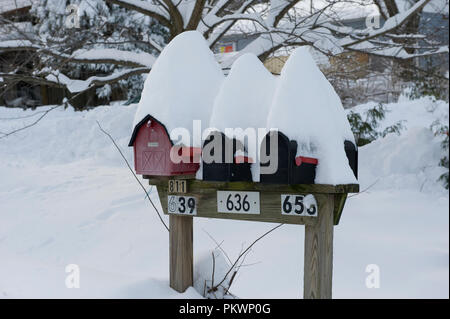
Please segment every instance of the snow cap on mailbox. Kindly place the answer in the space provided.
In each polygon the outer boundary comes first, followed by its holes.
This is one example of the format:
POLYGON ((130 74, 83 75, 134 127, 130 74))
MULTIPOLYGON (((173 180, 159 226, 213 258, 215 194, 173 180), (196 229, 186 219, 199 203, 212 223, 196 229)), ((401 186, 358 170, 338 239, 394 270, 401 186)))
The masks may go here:
POLYGON ((190 140, 174 141, 188 146, 201 147, 201 140, 192 137, 193 120, 200 120, 203 127, 207 126, 210 118, 214 99, 224 78, 223 74, 206 41, 198 31, 186 31, 175 37, 162 51, 152 68, 145 82, 142 94, 134 120, 133 127, 140 123, 143 119, 149 115, 164 125, 170 135, 174 129, 187 129, 191 135, 190 140))
MULTIPOLYGON (((275 87, 275 78, 264 66, 260 60, 253 53, 246 53, 241 56, 234 62, 228 75, 223 83, 215 101, 210 123, 210 127, 218 130, 224 133, 226 128, 252 128, 256 129, 265 127, 268 113, 275 87)), ((230 139, 234 136, 228 136, 230 139)))
POLYGON ((282 69, 267 120, 267 128, 276 128, 298 144, 296 156, 305 156, 319 159, 315 177, 315 183, 328 184, 338 184, 355 183, 356 179, 350 167, 344 148, 344 140, 354 142, 354 138, 340 99, 331 85, 319 69, 306 47, 300 47, 293 52, 282 69))
MULTIPOLYGON (((258 146, 252 141, 257 139, 258 128, 265 128, 269 108, 275 88, 275 79, 254 54, 247 53, 242 55, 234 62, 228 75, 224 81, 215 100, 210 122, 210 134, 217 131, 226 136, 228 141, 235 140, 226 148, 227 143, 224 138, 221 144, 223 160, 230 157, 223 155, 228 151, 233 158, 233 163, 209 164, 203 163, 203 180, 226 181, 256 181, 255 176, 259 179, 259 175, 250 166, 257 160, 258 146)), ((214 133, 215 139, 219 136, 214 133)), ((207 143, 213 141, 209 139, 207 143)))

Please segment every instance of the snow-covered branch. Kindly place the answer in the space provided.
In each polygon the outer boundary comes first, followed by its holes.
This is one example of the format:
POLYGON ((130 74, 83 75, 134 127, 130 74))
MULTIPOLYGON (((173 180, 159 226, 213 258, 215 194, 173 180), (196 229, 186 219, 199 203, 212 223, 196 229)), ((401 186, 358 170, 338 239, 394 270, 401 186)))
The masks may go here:
POLYGON ((162 24, 166 26, 170 26, 170 15, 167 8, 160 1, 156 1, 156 4, 151 3, 146 1, 138 0, 106 0, 106 1, 134 11, 138 12, 156 19, 162 24))
MULTIPOLYGON (((0 51, 24 51, 34 53, 28 57, 43 64, 37 69, 59 70, 60 74, 18 75, 29 81, 42 81, 54 85, 61 85, 68 88, 70 92, 79 92, 94 86, 150 71, 155 61, 155 52, 161 52, 166 41, 187 30, 197 30, 203 34, 212 49, 227 34, 231 32, 249 36, 250 42, 236 54, 221 57, 221 67, 228 68, 238 56, 250 51, 263 61, 281 49, 289 50, 296 46, 311 46, 325 55, 332 56, 348 51, 356 51, 396 59, 410 59, 421 56, 448 53, 448 47, 413 28, 423 9, 432 0, 418 0, 402 12, 394 0, 357 0, 328 1, 305 8, 305 2, 298 0, 272 0, 268 1, 252 0, 95 0, 96 4, 108 14, 115 12, 117 17, 111 15, 105 20, 103 16, 89 27, 78 31, 61 28, 50 33, 51 23, 42 28, 35 28, 36 32, 32 37, 24 37, 20 40, 8 40, 0 42, 0 51), (348 23, 340 10, 359 10, 361 3, 374 5, 385 22, 381 28, 357 28, 348 23), (114 72, 108 76, 90 78, 86 80, 73 80, 65 77, 63 73, 76 77, 87 69, 90 73, 95 69, 101 70, 103 74, 114 72), (74 65, 76 70, 81 72, 71 72, 74 65), (102 27, 108 20, 109 26, 102 27), (105 2, 115 5, 106 6, 105 2)), ((27 69, 20 66, 12 66, 8 72, 27 69)), ((10 74, 3 79, 12 79, 10 74)), ((67 18, 61 13, 62 20, 67 18)))
MULTIPOLYGON (((80 49, 71 54, 64 54, 55 49, 35 44, 27 40, 9 40, 0 43, 0 51, 34 51, 63 59, 68 62, 89 63, 108 63, 116 65, 135 67, 146 67, 151 68, 156 58, 151 54, 144 52, 134 52, 108 48, 88 49, 80 49)), ((157 44, 153 42, 152 46, 157 46, 157 44)))
POLYGON ((404 47, 396 45, 388 47, 382 47, 375 45, 368 41, 348 48, 353 51, 357 51, 367 53, 378 56, 394 58, 406 60, 421 57, 445 53, 449 54, 449 46, 441 46, 431 49, 425 50, 421 52, 415 53, 409 53, 405 51, 404 47))
POLYGON ((4 80, 20 81, 24 81, 24 82, 55 87, 67 88, 72 93, 80 93, 92 87, 101 86, 107 84, 111 84, 127 78, 134 75, 147 73, 151 70, 148 68, 135 68, 115 72, 107 76, 92 76, 85 80, 71 79, 58 71, 54 71, 51 73, 41 77, 37 75, 28 75, 9 73, 0 73, 0 79, 4 80))
POLYGON ((5 84, 9 81, 16 81, 14 82, 22 81, 33 84, 50 86, 51 87, 59 87, 64 88, 65 86, 64 84, 56 82, 52 80, 48 80, 44 78, 41 77, 28 75, 11 73, 0 73, 0 83, 4 82, 5 84))
POLYGON ((30 50, 32 51, 37 50, 41 47, 40 46, 33 44, 31 41, 27 40, 8 40, 4 41, 0 41, 0 51, 4 52, 9 51, 19 51, 17 50, 26 51, 30 50))
MULTIPOLYGON (((403 12, 399 12, 387 19, 382 27, 378 29, 371 28, 357 29, 347 26, 343 26, 332 22, 327 11, 333 9, 331 4, 315 11, 309 16, 300 16, 293 19, 284 19, 289 11, 295 7, 294 1, 278 0, 272 1, 264 22, 259 24, 269 27, 264 31, 259 31, 259 36, 239 53, 251 52, 263 59, 280 48, 292 46, 307 45, 313 46, 319 51, 327 55, 335 55, 347 50, 353 51, 357 50, 376 55, 402 59, 409 59, 419 56, 423 56, 448 52, 448 48, 436 46, 434 49, 417 47, 420 52, 409 53, 404 50, 408 45, 399 42, 394 46, 370 43, 370 40, 384 36, 397 40, 416 40, 423 39, 424 35, 416 34, 402 34, 396 35, 392 33, 420 12, 427 3, 431 0, 420 0, 403 12)), ((227 68, 238 56, 233 56, 223 64, 227 68)))
POLYGON ((102 49, 83 49, 75 51, 72 55, 66 57, 70 60, 74 61, 86 63, 108 63, 121 65, 126 66, 144 66, 150 68, 152 67, 155 61, 155 57, 151 54, 144 52, 136 52, 126 51, 114 49, 102 49))
MULTIPOLYGON (((430 0, 420 0, 413 6, 409 9, 403 12, 401 12, 387 19, 382 27, 378 29, 368 28, 364 30, 356 30, 346 35, 350 36, 347 38, 340 44, 344 47, 348 47, 371 39, 377 37, 381 36, 394 30, 398 28, 414 15, 421 11, 423 8, 430 0)), ((327 28, 333 29, 333 26, 327 23, 327 28)), ((335 29, 334 30, 339 31, 335 29)))
POLYGON ((286 15, 296 4, 300 2, 299 0, 295 1, 281 0, 277 0, 279 1, 271 1, 270 5, 270 9, 268 14, 267 23, 271 26, 276 27, 279 23, 286 15))
POLYGON ((61 73, 57 72, 48 75, 44 78, 48 81, 54 83, 54 85, 64 86, 72 93, 76 93, 84 91, 94 86, 101 86, 107 84, 111 84, 134 75, 147 73, 151 70, 148 68, 136 68, 132 69, 128 69, 116 72, 110 75, 106 76, 92 76, 85 80, 77 80, 68 78, 67 76, 61 73))
POLYGON ((208 20, 209 19, 204 19, 203 22, 206 25, 211 29, 215 28, 221 24, 227 21, 242 21, 247 20, 252 21, 257 23, 262 27, 266 29, 267 29, 266 23, 265 22, 259 14, 253 13, 238 13, 234 14, 226 15, 223 17, 214 17, 208 20))

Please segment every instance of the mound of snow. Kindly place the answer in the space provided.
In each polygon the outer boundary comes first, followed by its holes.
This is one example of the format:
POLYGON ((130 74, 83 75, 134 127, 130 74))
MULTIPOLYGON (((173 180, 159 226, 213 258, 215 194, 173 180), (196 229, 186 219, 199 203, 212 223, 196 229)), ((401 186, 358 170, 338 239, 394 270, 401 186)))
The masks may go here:
POLYGON ((353 142, 354 138, 340 100, 333 88, 319 69, 306 48, 297 48, 287 61, 281 73, 268 118, 267 127, 271 129, 277 129, 298 143, 297 156, 308 156, 318 158, 319 162, 316 173, 315 183, 334 184, 355 183, 356 180, 350 168, 344 150, 344 141, 349 140, 353 142))
MULTIPOLYGON (((245 146, 246 151, 235 155, 248 155, 255 160, 258 156, 259 148, 255 143, 246 143, 246 129, 254 129, 255 134, 259 128, 265 128, 267 120, 268 113, 276 86, 276 79, 264 66, 255 54, 247 53, 242 55, 234 62, 230 71, 223 83, 215 102, 210 122, 210 131, 218 130, 230 138, 234 138, 239 141, 245 146)), ((259 181, 259 164, 257 163, 252 166, 253 181, 259 181)))
MULTIPOLYGON (((400 122, 403 124, 399 135, 393 133, 370 143, 359 149, 359 161, 360 165, 359 178, 361 189, 371 188, 370 190, 379 189, 416 190, 427 193, 448 193, 437 180, 447 170, 439 165, 440 160, 445 155, 441 144, 443 136, 435 136, 429 128, 438 120, 442 123, 448 123, 449 113, 448 103, 444 101, 436 101, 429 97, 424 97, 412 100, 402 95, 397 103, 384 104, 385 118, 379 121, 377 131, 382 132, 388 127, 400 122)), ((359 113, 364 118, 367 111, 375 106, 376 102, 369 102, 347 110, 349 112, 359 113)))
MULTIPOLYGON (((438 191, 443 191, 443 186, 436 182, 441 174, 445 172, 445 168, 438 166, 440 159, 444 156, 439 138, 435 137, 431 131, 427 128, 421 127, 414 127, 399 136, 391 134, 381 139, 375 141, 361 148, 360 155, 360 162, 365 164, 362 169, 360 178, 369 183, 375 182, 377 183, 374 187, 385 189, 408 189, 438 191)), ((371 185, 363 185, 363 187, 367 187, 371 185)))
POLYGON ((117 143, 121 145, 128 160, 131 164, 133 157, 132 152, 128 150, 126 146, 129 140, 129 135, 132 130, 131 124, 137 105, 133 104, 125 106, 117 102, 109 106, 100 106, 88 111, 76 111, 72 108, 65 109, 61 106, 52 110, 53 105, 40 107, 35 111, 12 108, 0 108, 0 132, 9 132, 32 124, 46 111, 50 111, 39 123, 16 133, 7 138, 1 139, 0 144, 0 152, 2 156, 2 161, 20 165, 32 162, 41 167, 56 164, 66 165, 73 162, 86 160, 93 161, 107 165, 123 165, 123 160, 117 156, 117 150, 111 142, 100 130, 96 121, 107 131, 111 133, 117 143))
MULTIPOLYGON (((388 127, 393 125, 401 121, 404 128, 407 129, 415 127, 424 127, 428 128, 438 119, 444 122, 448 122, 449 110, 449 105, 444 101, 435 101, 429 97, 424 97, 412 100, 404 96, 400 96, 398 103, 393 103, 383 104, 386 111, 385 118, 379 122, 378 131, 382 132, 384 130, 388 127)), ((364 113, 368 110, 374 107, 377 103, 369 102, 346 110, 361 114, 364 119, 364 113)))
POLYGON ((220 68, 202 35, 196 31, 189 31, 176 36, 163 50, 154 65, 145 82, 139 106, 134 119, 133 127, 149 114, 164 124, 170 133, 174 128, 184 128, 190 130, 193 125, 192 120, 198 120, 208 124, 211 114, 213 103, 224 77, 220 68))
POLYGON ((271 103, 275 87, 275 77, 268 71, 257 57, 254 54, 248 53, 239 57, 233 64, 229 74, 223 83, 215 102, 210 122, 210 127, 215 128, 224 133, 226 128, 264 128, 266 124, 269 107, 271 103))

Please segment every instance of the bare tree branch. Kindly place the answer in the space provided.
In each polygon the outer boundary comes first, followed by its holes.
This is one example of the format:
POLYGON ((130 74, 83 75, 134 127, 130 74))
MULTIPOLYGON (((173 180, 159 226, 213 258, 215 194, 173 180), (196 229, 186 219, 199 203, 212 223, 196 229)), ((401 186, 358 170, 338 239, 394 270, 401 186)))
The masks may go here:
POLYGON ((35 125, 41 121, 48 113, 57 108, 61 106, 62 105, 56 105, 43 112, 43 114, 37 119, 35 121, 20 128, 7 133, 1 133, 4 135, 0 136, 0 139, 5 138, 11 135, 26 129, 31 127, 35 125))
POLYGON ((266 232, 255 240, 242 252, 239 255, 233 264, 224 276, 224 277, 218 284, 211 288, 212 289, 216 289, 223 284, 223 283, 231 272, 236 266, 242 257, 244 257, 246 254, 256 243, 269 234, 280 227, 285 224, 279 224, 266 232))
POLYGON ((139 184, 143 190, 150 203, 157 214, 161 222, 166 229, 168 231, 169 231, 169 227, 167 226, 158 210, 151 199, 145 188, 142 184, 138 177, 136 175, 134 171, 131 167, 128 161, 119 147, 112 136, 106 131, 102 128, 99 122, 97 121, 98 126, 101 131, 109 138, 116 148, 125 162, 128 168, 133 175, 135 179, 139 184))

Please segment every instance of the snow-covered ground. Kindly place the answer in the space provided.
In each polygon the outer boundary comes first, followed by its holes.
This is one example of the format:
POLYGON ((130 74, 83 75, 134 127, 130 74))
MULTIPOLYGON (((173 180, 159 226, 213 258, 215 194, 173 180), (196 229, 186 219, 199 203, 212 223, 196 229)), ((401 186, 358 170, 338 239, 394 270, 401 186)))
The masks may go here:
MULTIPOLYGON (((113 135, 132 163, 132 150, 126 146, 130 135, 136 105, 126 106, 116 104, 86 112, 76 112, 59 108, 52 111, 37 125, 6 138, 0 138, 0 298, 32 297, 85 297, 154 298, 201 297, 193 287, 180 295, 168 287, 168 236, 138 185, 109 140, 98 128, 96 120, 113 135), (80 289, 68 289, 65 284, 66 276, 65 267, 76 263, 80 269, 80 289)), ((348 199, 340 224, 335 228, 333 298, 361 298, 449 298, 449 194, 436 180, 444 170, 437 165, 441 156, 439 141, 429 130, 430 125, 437 117, 448 122, 448 104, 422 99, 387 105, 390 110, 383 125, 388 125, 402 119, 407 128, 400 136, 389 135, 360 149, 360 182, 362 190, 370 189, 348 199), (366 266, 377 264, 380 270, 380 288, 366 288, 366 266)), ((252 250, 231 289, 240 298, 302 298, 304 227, 285 224, 258 243, 252 250)), ((194 238, 195 270, 208 269, 211 262, 210 251, 216 246, 206 233, 210 233, 234 259, 244 246, 275 225, 263 223, 201 219, 194 221, 194 238)), ((39 116, 16 120, 6 118, 29 116, 46 108, 28 111, 0 107, 0 132, 6 132, 32 122, 39 116)), ((355 109, 361 111, 374 104, 366 104, 355 109)), ((152 199, 157 200, 156 192, 152 192, 152 199)))

